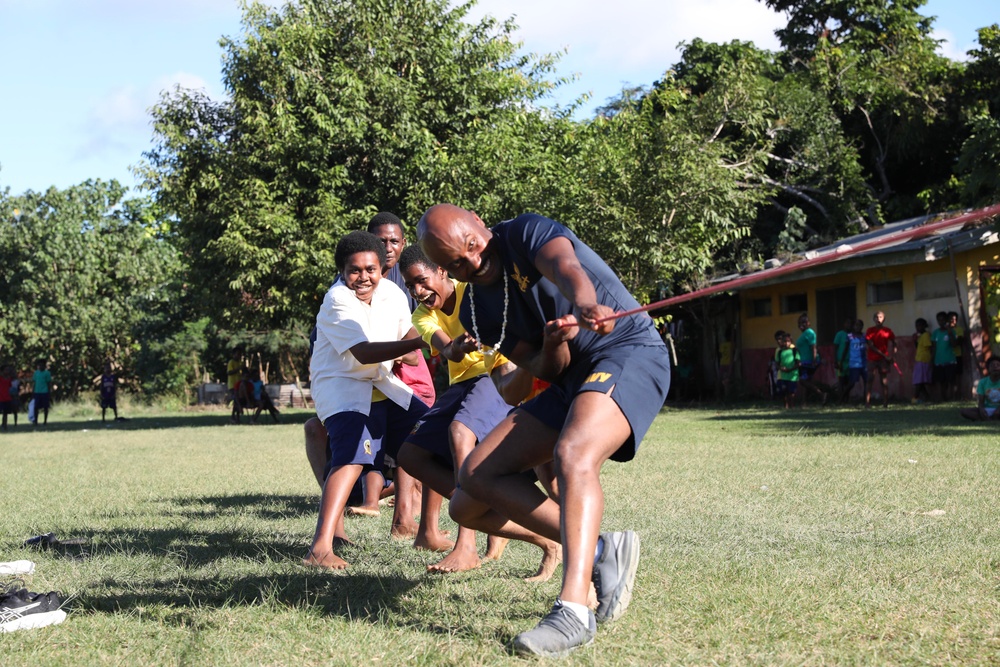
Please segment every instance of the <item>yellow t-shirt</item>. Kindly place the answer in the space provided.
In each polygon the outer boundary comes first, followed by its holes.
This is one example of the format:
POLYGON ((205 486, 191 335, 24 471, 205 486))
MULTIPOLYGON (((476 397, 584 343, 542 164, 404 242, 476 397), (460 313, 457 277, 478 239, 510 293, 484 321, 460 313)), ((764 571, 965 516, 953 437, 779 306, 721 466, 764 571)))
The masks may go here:
MULTIPOLYGON (((954 329, 954 334, 956 339, 964 336, 965 332, 964 327, 960 326, 956 326, 954 329)), ((962 356, 962 344, 956 344, 952 349, 957 360, 962 356)))
MULTIPOLYGON (((454 339, 466 331, 459 320, 460 305, 465 291, 466 283, 451 279, 455 287, 456 295, 454 312, 450 315, 441 310, 428 308, 421 304, 412 314, 412 323, 418 333, 430 346, 433 354, 441 352, 433 347, 432 335, 440 330, 450 338, 454 339)), ((492 367, 487 368, 483 353, 474 351, 465 355, 459 363, 448 360, 449 384, 455 384, 491 372, 493 367, 499 366, 509 361, 502 355, 498 353, 492 367)))
POLYGON ((241 361, 230 359, 227 365, 227 389, 234 389, 241 376, 242 365, 241 361))
POLYGON ((932 342, 930 332, 925 330, 923 333, 918 336, 916 347, 915 361, 920 362, 931 363, 933 358, 932 349, 932 342))

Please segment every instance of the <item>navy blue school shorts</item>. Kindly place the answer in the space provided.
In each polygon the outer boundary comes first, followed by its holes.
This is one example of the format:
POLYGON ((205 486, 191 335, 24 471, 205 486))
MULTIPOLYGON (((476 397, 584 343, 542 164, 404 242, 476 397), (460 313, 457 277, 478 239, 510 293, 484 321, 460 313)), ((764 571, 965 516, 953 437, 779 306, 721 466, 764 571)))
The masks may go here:
POLYGON ((33 398, 35 402, 36 415, 39 410, 51 408, 50 398, 51 394, 47 392, 45 393, 34 393, 33 398))
POLYGON ((336 413, 323 421, 328 433, 328 460, 325 477, 335 467, 352 464, 380 467, 386 454, 395 457, 402 443, 415 425, 424 415, 429 408, 418 398, 412 395, 409 408, 405 410, 390 400, 384 400, 372 403, 369 414, 351 411, 336 413))
POLYGON ((631 436, 610 458, 616 461, 628 461, 634 458, 643 437, 664 404, 670 384, 671 375, 669 353, 664 345, 622 345, 603 350, 588 360, 582 360, 571 366, 560 382, 552 384, 546 391, 519 407, 553 430, 561 431, 573 400, 580 393, 594 391, 610 395, 628 421, 631 429, 631 436))
POLYGON ((777 397, 794 396, 797 390, 797 381, 783 380, 779 379, 777 382, 777 397))
POLYGON ((818 371, 818 364, 809 364, 801 363, 799 368, 800 374, 800 380, 807 381, 811 379, 818 371))
POLYGON ((455 420, 470 429, 479 442, 512 410, 503 400, 489 376, 482 375, 451 386, 446 392, 438 397, 434 405, 414 427, 406 441, 436 455, 453 464, 453 459, 449 441, 449 426, 455 420))

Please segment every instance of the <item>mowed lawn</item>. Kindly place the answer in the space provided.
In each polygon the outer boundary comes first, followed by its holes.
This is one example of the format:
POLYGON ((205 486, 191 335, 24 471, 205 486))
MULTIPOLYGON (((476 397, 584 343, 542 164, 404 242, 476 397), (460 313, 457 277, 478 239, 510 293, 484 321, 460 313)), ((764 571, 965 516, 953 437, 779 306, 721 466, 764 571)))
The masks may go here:
MULTIPOLYGON (((0 436, 4 468, 0 497, 0 561, 30 558, 38 567, 25 583, 33 591, 61 590, 71 598, 63 625, 0 636, 0 665, 488 665, 525 663, 507 652, 512 636, 534 625, 558 594, 558 577, 539 585, 521 581, 535 571, 540 553, 525 544, 511 544, 502 560, 456 576, 428 575, 424 568, 438 557, 388 537, 390 516, 347 519, 347 529, 359 545, 343 553, 353 566, 345 573, 322 573, 299 566, 314 528, 319 491, 305 463, 301 425, 308 413, 285 413, 282 425, 227 426, 224 412, 144 415, 106 429, 92 419, 65 420, 57 407, 47 428, 20 427, 0 436), (52 530, 59 538, 86 537, 88 546, 41 552, 20 546, 25 538, 52 530)), ((594 665, 999 665, 1000 650, 1000 428, 962 421, 953 405, 864 411, 844 408, 785 412, 768 407, 667 409, 659 416, 634 462, 605 466, 606 530, 634 528, 642 539, 642 558, 631 608, 618 622, 600 628, 595 642, 561 662, 594 665)))

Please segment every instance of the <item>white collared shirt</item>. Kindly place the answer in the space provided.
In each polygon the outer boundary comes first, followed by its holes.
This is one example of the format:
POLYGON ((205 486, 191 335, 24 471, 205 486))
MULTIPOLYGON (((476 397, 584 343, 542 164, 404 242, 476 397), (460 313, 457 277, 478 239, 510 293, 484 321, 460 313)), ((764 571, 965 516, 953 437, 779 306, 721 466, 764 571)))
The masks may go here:
POLYGON ((365 304, 339 279, 325 296, 317 318, 317 336, 310 365, 311 390, 318 417, 324 421, 333 414, 350 411, 369 414, 373 387, 381 391, 387 398, 405 409, 409 407, 412 390, 393 373, 391 360, 375 364, 361 364, 349 350, 358 343, 399 341, 412 327, 408 302, 403 292, 391 281, 381 279, 372 295, 371 305, 365 304))

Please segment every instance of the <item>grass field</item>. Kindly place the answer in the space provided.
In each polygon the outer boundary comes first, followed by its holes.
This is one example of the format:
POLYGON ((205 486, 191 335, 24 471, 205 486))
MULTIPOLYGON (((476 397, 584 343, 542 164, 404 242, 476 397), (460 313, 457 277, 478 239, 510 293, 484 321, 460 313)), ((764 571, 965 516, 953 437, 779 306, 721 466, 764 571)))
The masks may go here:
MULTIPOLYGON (((558 592, 558 577, 542 585, 522 582, 537 567, 537 550, 512 543, 502 560, 456 576, 427 575, 424 568, 437 557, 388 538, 389 516, 347 519, 347 528, 359 546, 344 553, 353 566, 347 573, 320 573, 299 567, 313 530, 319 492, 304 460, 301 425, 306 412, 286 414, 281 425, 227 427, 224 412, 143 414, 108 428, 79 411, 68 419, 57 407, 45 429, 22 425, 0 437, 5 472, 0 494, 0 561, 30 558, 38 567, 25 583, 34 591, 60 590, 72 597, 64 624, 0 636, 0 665, 362 665, 500 665, 526 662, 507 653, 514 634, 534 626, 558 592), (91 541, 85 549, 36 552, 20 546, 24 538, 48 531, 91 541)), ((782 412, 768 407, 664 410, 632 463, 605 466, 606 529, 634 528, 642 538, 642 559, 633 603, 624 618, 599 630, 596 642, 562 661, 579 665, 1000 665, 1000 435, 996 426, 962 422, 955 406, 875 410, 837 409, 782 412)))

